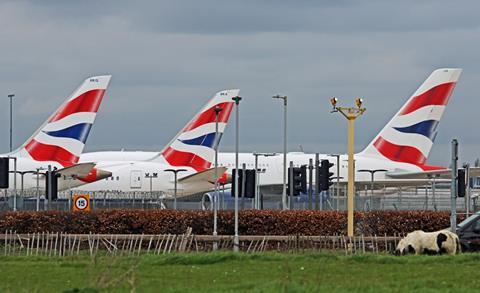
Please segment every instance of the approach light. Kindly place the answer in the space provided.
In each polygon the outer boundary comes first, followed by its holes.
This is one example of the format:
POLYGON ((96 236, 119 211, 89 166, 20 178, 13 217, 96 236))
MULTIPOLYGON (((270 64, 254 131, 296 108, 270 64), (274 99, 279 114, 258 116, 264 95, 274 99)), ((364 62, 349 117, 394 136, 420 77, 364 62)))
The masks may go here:
POLYGON ((335 108, 338 101, 338 98, 334 97, 330 99, 330 101, 333 107, 335 108))
POLYGON ((361 107, 363 103, 363 99, 361 98, 356 98, 355 102, 358 108, 362 108, 361 107))

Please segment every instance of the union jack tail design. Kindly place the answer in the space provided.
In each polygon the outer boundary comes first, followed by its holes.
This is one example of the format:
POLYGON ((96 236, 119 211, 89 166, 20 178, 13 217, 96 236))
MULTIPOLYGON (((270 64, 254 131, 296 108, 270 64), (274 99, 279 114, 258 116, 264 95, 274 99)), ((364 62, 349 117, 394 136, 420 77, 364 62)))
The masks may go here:
POLYGON ((106 89, 112 76, 107 76, 97 76, 86 79, 79 88, 75 90, 59 108, 33 135, 15 154, 15 156, 22 157, 29 157, 37 161, 47 161, 56 162, 65 167, 71 166, 77 163, 83 150, 91 128, 95 120, 97 112, 103 99, 106 89))
POLYGON ((436 169, 437 167, 425 165, 428 156, 437 134, 438 125, 461 73, 462 69, 437 69, 427 79, 417 90, 407 102, 367 147, 361 154, 379 157, 393 161, 415 165, 424 170, 436 169))
POLYGON ((238 96, 240 90, 236 89, 226 90, 217 93, 201 110, 174 138, 164 149, 161 153, 161 157, 171 166, 179 166, 192 168, 198 172, 210 168, 214 160, 215 150, 219 143, 228 121, 234 105, 233 97, 238 96), (215 109, 217 107, 222 109, 218 116, 218 136, 216 136, 215 126, 216 122, 216 116, 215 109))

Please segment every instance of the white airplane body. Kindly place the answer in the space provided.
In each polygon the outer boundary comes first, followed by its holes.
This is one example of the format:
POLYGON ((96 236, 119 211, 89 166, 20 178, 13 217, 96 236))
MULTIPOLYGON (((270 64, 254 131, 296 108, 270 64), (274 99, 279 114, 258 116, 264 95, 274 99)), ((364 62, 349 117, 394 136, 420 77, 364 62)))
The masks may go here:
MULTIPOLYGON (((377 186, 404 186, 423 185, 429 182, 429 176, 434 175, 449 179, 449 170, 443 167, 426 165, 426 162, 437 132, 437 127, 451 95, 461 73, 461 69, 438 69, 431 74, 383 129, 362 152, 355 154, 355 184, 371 184, 371 174, 359 171, 363 169, 370 170, 383 169, 387 171, 375 173, 374 178, 377 186)), ((105 168, 113 173, 113 180, 105 180, 84 186, 89 190, 111 190, 132 191, 136 190, 149 191, 149 180, 143 176, 137 177, 140 183, 132 184, 133 174, 156 172, 160 175, 165 167, 165 161, 152 159, 162 157, 156 152, 143 152, 114 151, 89 153, 82 155, 82 162, 97 162, 99 168, 105 168)), ((258 169, 262 170, 259 180, 260 186, 277 186, 283 183, 283 156, 279 154, 272 157, 258 157, 258 169)), ((347 155, 340 155, 339 175, 337 172, 337 158, 321 153, 319 160, 328 160, 335 165, 331 169, 335 177, 340 177, 340 182, 344 183, 348 181, 348 171, 347 155)), ((153 180, 152 190, 171 191, 173 186, 173 179, 172 175, 163 174, 158 180, 153 180)), ((310 159, 315 160, 315 154, 289 153, 287 157, 287 163, 293 161, 295 166, 308 165, 310 159)), ((235 167, 235 153, 219 153, 219 167, 229 172, 235 167)), ((254 169, 254 156, 250 153, 239 153, 240 169, 244 163, 247 169, 254 169)), ((187 173, 179 175, 179 179, 183 177, 187 173)), ((190 174, 196 170, 189 170, 190 174)))
MULTIPOLYGON (((94 152, 86 154, 87 161, 92 161, 96 157, 109 158, 108 166, 102 161, 96 164, 98 168, 112 172, 112 178, 100 181, 79 187, 79 189, 87 191, 113 190, 118 191, 150 191, 150 179, 144 177, 144 174, 160 173, 164 169, 170 168, 170 166, 148 161, 153 156, 157 156, 158 152, 125 151, 113 152, 94 152), (130 155, 138 160, 126 161, 130 155)), ((283 154, 277 154, 271 157, 258 157, 259 182, 260 186, 280 186, 283 182, 283 154)), ((367 157, 356 153, 354 157, 356 170, 366 169, 373 170, 377 169, 398 170, 405 172, 423 172, 417 167, 412 167, 411 165, 394 162, 385 162, 384 160, 367 157)), ((387 176, 388 172, 379 172, 374 175, 375 186, 381 187, 425 185, 427 177, 420 179, 397 179, 387 176)), ((152 191, 173 192, 173 178, 165 173, 164 176, 152 180, 152 191), (169 186, 163 189, 162 186, 169 186)), ((308 165, 311 158, 314 163, 316 154, 294 153, 287 153, 287 163, 293 161, 295 166, 308 165)), ((225 168, 230 175, 235 166, 235 153, 218 153, 219 168, 225 168)), ((339 180, 342 184, 347 182, 348 174, 348 156, 344 153, 340 158, 339 180)), ((255 169, 255 160, 252 153, 239 153, 240 169, 244 163, 247 169, 255 169)), ((371 185, 371 174, 355 171, 355 181, 357 185, 371 185)), ((332 177, 337 177, 337 158, 326 154, 319 154, 319 160, 327 160, 334 164, 331 169, 332 177)), ((193 174, 196 170, 190 170, 186 173, 180 173, 179 178, 183 178, 185 174, 193 174)), ((198 188, 198 192, 205 191, 203 187, 198 188)), ((179 194, 183 194, 181 188, 179 186, 179 194)), ((211 183, 205 186, 212 188, 211 183)), ((189 192, 188 195, 196 192, 189 192)))

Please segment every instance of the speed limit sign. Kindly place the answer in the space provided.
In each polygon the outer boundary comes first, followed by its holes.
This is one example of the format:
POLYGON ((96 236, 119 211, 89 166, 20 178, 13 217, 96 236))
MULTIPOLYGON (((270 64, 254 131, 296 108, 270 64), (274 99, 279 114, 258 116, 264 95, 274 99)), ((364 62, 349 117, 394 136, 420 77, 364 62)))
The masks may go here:
POLYGON ((72 210, 75 211, 90 211, 90 198, 88 194, 86 195, 74 195, 73 202, 72 210))

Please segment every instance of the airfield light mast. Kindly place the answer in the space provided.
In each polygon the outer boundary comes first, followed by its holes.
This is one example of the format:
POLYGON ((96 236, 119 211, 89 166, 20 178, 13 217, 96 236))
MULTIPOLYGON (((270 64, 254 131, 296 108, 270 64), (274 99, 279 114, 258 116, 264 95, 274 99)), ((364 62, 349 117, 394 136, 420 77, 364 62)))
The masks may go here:
POLYGON ((347 193, 348 205, 347 209, 348 211, 348 227, 347 231, 348 237, 353 237, 354 233, 354 204, 353 200, 354 196, 354 185, 355 181, 354 176, 354 124, 355 120, 365 112, 366 108, 362 107, 363 101, 360 97, 355 99, 356 107, 337 107, 338 99, 334 97, 330 101, 333 107, 332 113, 338 112, 342 114, 348 121, 348 195, 347 193))

